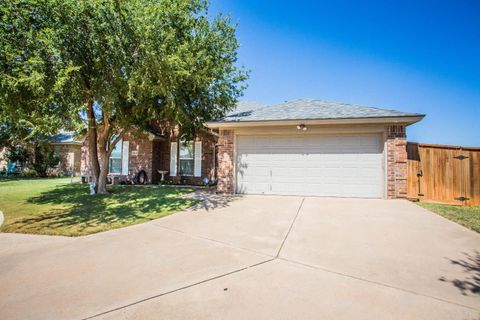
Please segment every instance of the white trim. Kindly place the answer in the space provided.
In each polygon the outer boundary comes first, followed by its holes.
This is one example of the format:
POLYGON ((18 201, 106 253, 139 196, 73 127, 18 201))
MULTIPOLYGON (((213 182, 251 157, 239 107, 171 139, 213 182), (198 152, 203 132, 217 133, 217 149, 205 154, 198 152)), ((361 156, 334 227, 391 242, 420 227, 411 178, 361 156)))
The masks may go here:
MULTIPOLYGON (((109 170, 108 175, 122 175, 123 173, 123 139, 120 139, 115 145, 113 148, 117 148, 119 145, 121 149, 120 152, 120 157, 112 157, 112 154, 110 154, 108 161, 109 161, 108 172, 109 170), (112 159, 120 159, 121 163, 121 171, 117 173, 111 172, 112 167, 111 162, 112 159)), ((128 169, 128 164, 127 167, 128 169)))
POLYGON ((129 169, 129 141, 123 141, 121 159, 122 157, 122 163, 121 174, 124 175, 128 175, 129 169))
POLYGON ((195 172, 195 145, 194 141, 190 140, 188 141, 182 141, 179 143, 178 152, 178 162, 177 160, 178 166, 177 164, 178 170, 178 175, 182 177, 193 177, 195 172), (181 163, 180 165, 181 160, 186 160, 193 161, 194 171, 192 174, 183 174, 180 169, 181 169, 181 163), (186 158, 182 158, 180 154, 181 152, 182 145, 186 145, 184 144, 191 144, 192 146, 192 150, 193 154, 192 157, 186 158))
POLYGON ((197 177, 201 177, 202 173, 202 142, 200 141, 196 141, 194 144, 194 176, 197 177))
POLYGON ((303 119, 281 120, 257 121, 248 121, 226 122, 206 122, 205 126, 209 128, 230 128, 268 126, 292 125, 303 124, 308 125, 331 124, 335 125, 348 124, 388 124, 409 125, 417 122, 423 119, 423 114, 418 116, 396 117, 374 118, 357 118, 335 119, 303 119))
POLYGON ((177 142, 171 142, 170 153, 170 176, 176 176, 177 174, 177 155, 178 151, 177 142))
POLYGON ((383 133, 385 130, 385 125, 366 124, 368 125, 352 125, 348 126, 342 125, 337 126, 335 125, 312 125, 306 126, 307 130, 305 131, 298 130, 296 126, 292 126, 258 127, 244 127, 235 129, 235 133, 238 135, 248 135, 252 136, 263 135, 304 135, 339 134, 383 133))
POLYGON ((238 134, 234 131, 233 132, 233 175, 234 180, 233 182, 234 184, 233 189, 233 193, 236 194, 237 194, 237 138, 238 134))

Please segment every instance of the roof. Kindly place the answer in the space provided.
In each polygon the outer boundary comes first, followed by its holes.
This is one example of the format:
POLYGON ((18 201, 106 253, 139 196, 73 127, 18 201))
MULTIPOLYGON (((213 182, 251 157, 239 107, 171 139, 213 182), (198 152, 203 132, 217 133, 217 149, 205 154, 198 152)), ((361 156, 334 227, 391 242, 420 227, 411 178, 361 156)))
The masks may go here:
POLYGON ((405 112, 388 109, 377 108, 358 105, 310 99, 300 99, 284 102, 284 103, 268 106, 250 102, 240 102, 236 109, 223 118, 210 121, 213 122, 246 122, 269 121, 292 120, 301 120, 314 119, 318 120, 345 119, 387 118, 398 117, 423 117, 423 114, 405 112))
POLYGON ((81 140, 80 142, 77 138, 76 140, 76 135, 72 132, 61 132, 53 137, 51 143, 56 144, 81 144, 81 140))

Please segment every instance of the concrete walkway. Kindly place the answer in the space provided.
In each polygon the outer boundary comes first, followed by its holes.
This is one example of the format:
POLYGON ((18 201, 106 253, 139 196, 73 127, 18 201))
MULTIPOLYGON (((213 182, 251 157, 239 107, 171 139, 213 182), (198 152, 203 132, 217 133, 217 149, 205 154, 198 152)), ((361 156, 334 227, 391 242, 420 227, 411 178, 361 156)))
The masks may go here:
POLYGON ((216 198, 206 195, 209 202, 187 211, 143 224, 80 238, 0 234, 0 319, 310 319, 478 319, 480 307, 479 283, 480 255, 480 238, 477 234, 406 201, 397 201, 260 196, 216 198))

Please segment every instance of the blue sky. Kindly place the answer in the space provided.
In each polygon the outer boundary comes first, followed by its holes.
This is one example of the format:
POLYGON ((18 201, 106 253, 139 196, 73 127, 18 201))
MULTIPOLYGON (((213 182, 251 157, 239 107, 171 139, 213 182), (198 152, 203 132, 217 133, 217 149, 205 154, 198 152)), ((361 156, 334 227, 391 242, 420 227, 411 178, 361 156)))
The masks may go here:
POLYGON ((210 14, 221 12, 230 15, 233 22, 238 23, 237 35, 241 45, 239 52, 239 63, 251 71, 249 86, 242 99, 271 104, 299 98, 311 98, 381 107, 428 114, 423 121, 408 128, 408 140, 429 143, 480 146, 480 0, 426 1, 271 1, 211 0, 210 14))

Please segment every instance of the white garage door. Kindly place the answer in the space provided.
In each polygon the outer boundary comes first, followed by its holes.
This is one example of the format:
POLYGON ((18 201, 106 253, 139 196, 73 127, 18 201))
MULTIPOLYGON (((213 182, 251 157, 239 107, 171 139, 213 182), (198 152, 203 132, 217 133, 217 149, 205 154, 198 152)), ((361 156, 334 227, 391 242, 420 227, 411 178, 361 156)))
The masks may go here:
POLYGON ((237 193, 258 194, 305 195, 343 197, 358 197, 379 198, 383 197, 384 176, 383 145, 380 133, 373 135, 359 135, 283 136, 237 136, 237 193))

